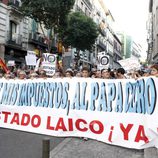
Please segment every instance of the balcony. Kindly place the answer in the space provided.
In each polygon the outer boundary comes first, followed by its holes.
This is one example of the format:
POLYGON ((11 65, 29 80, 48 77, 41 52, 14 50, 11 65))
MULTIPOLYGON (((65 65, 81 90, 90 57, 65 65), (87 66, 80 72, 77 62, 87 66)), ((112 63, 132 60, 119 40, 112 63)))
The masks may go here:
POLYGON ((107 34, 105 30, 100 28, 99 30, 102 35, 102 36, 107 37, 107 34))
POLYGON ((18 47, 22 47, 22 35, 15 33, 13 34, 12 32, 8 31, 7 36, 7 44, 9 45, 13 45, 18 47))
POLYGON ((9 0, 8 5, 9 6, 16 8, 20 7, 21 4, 20 3, 18 0, 9 0))
POLYGON ((75 11, 79 12, 84 13, 82 9, 77 5, 76 6, 75 11))
POLYGON ((47 44, 45 42, 44 36, 43 38, 42 35, 38 33, 30 32, 29 35, 29 43, 31 43, 39 45, 45 47, 47 47, 47 44))
POLYGON ((107 51, 106 43, 105 45, 104 43, 100 38, 97 43, 97 45, 105 51, 107 51))
POLYGON ((19 17, 17 18, 21 18, 22 20, 23 16, 22 11, 21 13, 18 9, 21 5, 21 3, 17 0, 9 0, 8 5, 8 10, 10 15, 8 16, 14 16, 12 15, 19 17))
POLYGON ((92 10, 92 5, 90 1, 88 0, 84 0, 84 1, 91 10, 92 10))
POLYGON ((115 49, 114 50, 114 55, 122 59, 122 57, 121 52, 120 52, 115 49))

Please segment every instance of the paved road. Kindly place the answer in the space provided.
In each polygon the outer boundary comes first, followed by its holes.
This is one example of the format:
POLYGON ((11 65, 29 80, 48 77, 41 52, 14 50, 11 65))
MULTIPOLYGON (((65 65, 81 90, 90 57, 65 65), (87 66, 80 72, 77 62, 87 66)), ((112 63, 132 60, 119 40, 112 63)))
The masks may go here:
POLYGON ((64 138, 51 137, 42 135, 35 134, 24 132, 12 130, 0 128, 0 158, 42 158, 42 140, 46 138, 50 138, 50 143, 51 147, 50 148, 52 149, 58 145, 58 144, 64 140, 64 138))
MULTIPOLYGON (((53 158, 144 158, 144 150, 138 150, 130 149, 112 145, 108 145, 108 144, 93 140, 89 139, 88 141, 84 141, 83 139, 77 138, 66 138, 63 142, 58 145, 55 149, 51 151, 50 157, 53 158)), ((150 158, 157 158, 155 157, 147 157, 150 158)))
POLYGON ((110 145, 105 143, 90 139, 87 140, 89 141, 84 141, 83 139, 79 138, 72 138, 70 137, 65 139, 50 152, 50 158, 158 158, 158 150, 155 148, 149 148, 142 150, 131 149, 113 145, 110 145))

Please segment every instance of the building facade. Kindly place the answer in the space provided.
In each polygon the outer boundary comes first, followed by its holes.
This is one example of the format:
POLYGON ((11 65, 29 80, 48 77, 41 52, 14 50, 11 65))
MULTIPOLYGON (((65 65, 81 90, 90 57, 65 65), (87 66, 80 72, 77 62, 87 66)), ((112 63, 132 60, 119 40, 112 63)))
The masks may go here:
POLYGON ((147 59, 149 64, 152 63, 158 63, 158 0, 150 0, 149 3, 149 13, 148 20, 147 24, 148 34, 147 40, 148 44, 147 59))
POLYGON ((0 55, 6 62, 10 60, 14 60, 17 64, 24 62, 24 60, 26 53, 27 47, 28 29, 28 19, 23 17, 23 16, 17 9, 18 6, 19 8, 20 2, 18 1, 5 1, 7 0, 0 2, 0 11, 1 9, 0 16, 0 40, 1 50, 0 55))
POLYGON ((115 62, 114 60, 117 59, 115 60, 121 59, 118 57, 114 58, 114 56, 118 56, 115 53, 121 54, 121 49, 119 49, 116 51, 116 48, 114 48, 114 42, 115 40, 115 45, 116 47, 116 40, 120 48, 121 46, 120 42, 121 43, 117 37, 116 38, 117 35, 114 36, 114 33, 112 23, 114 23, 114 21, 113 17, 111 13, 106 6, 103 0, 76 0, 73 11, 79 11, 83 13, 93 19, 93 20, 97 25, 99 29, 99 34, 95 44, 93 48, 92 52, 84 51, 86 52, 80 52, 80 60, 85 66, 85 63, 92 66, 92 67, 97 65, 98 63, 97 57, 99 52, 105 52, 105 54, 109 56, 110 66, 112 68, 115 62))
POLYGON ((24 17, 18 10, 18 8, 21 4, 20 0, 2 0, 0 3, 0 11, 1 9, 0 16, 0 57, 5 60, 6 64, 9 60, 11 60, 15 61, 16 65, 20 65, 25 62, 25 57, 27 53, 28 49, 29 50, 35 51, 38 56, 41 52, 45 52, 46 51, 48 47, 47 43, 48 41, 46 37, 50 35, 52 31, 44 29, 45 37, 38 23, 37 23, 32 19, 24 17))
MULTIPOLYGON (((19 65, 25 62, 25 57, 27 53, 27 50, 32 50, 36 52, 36 54, 40 54, 40 52, 46 52, 48 47, 47 43, 49 38, 45 37, 38 23, 37 23, 32 19, 24 17, 17 9, 21 4, 20 0, 1 0, 0 5, 0 36, 0 57, 4 59, 6 62, 10 60, 14 60, 18 66, 19 65)), ((106 7, 103 0, 76 0, 73 10, 76 11, 80 11, 94 20, 94 22, 98 25, 99 29, 99 35, 93 48, 92 52, 86 51, 80 53, 80 64, 84 66, 88 66, 92 67, 98 63, 97 56, 98 52, 105 52, 109 56, 110 64, 111 69, 117 60, 121 59, 120 54, 122 49, 120 49, 121 45, 121 42, 113 30, 112 24, 114 20, 110 11, 106 7)), ((68 52, 66 56, 71 61, 66 63, 74 62, 73 60, 75 49, 70 49, 71 53, 68 52), (70 55, 70 57, 68 57, 68 53, 70 55)), ((54 52, 57 51, 55 46, 57 45, 56 41, 57 41, 55 34, 52 46, 53 44, 54 52)), ((48 35, 53 34, 53 30, 44 30, 46 36, 50 36, 48 35)), ((68 67, 73 64, 69 64, 68 67)))

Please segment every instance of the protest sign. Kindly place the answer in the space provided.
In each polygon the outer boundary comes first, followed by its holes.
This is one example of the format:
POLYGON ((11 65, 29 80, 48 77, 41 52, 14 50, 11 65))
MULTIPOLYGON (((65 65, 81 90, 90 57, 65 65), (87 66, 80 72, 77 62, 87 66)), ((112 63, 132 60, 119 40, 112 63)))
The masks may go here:
POLYGON ((26 65, 31 66, 36 66, 37 62, 36 63, 37 58, 35 52, 36 51, 27 51, 27 56, 25 56, 26 65))
POLYGON ((55 72, 56 64, 56 55, 54 54, 47 53, 43 53, 43 59, 42 64, 43 70, 47 71, 46 72, 46 75, 51 76, 53 76, 55 72))
POLYGON ((98 63, 97 67, 99 70, 104 69, 108 69, 109 65, 109 56, 104 52, 98 52, 98 63))
POLYGON ((15 66, 15 61, 14 60, 10 60, 7 62, 7 66, 15 66))
POLYGON ((135 70, 139 69, 141 65, 140 64, 137 58, 132 57, 130 58, 129 58, 117 61, 121 64, 121 65, 126 71, 135 70))

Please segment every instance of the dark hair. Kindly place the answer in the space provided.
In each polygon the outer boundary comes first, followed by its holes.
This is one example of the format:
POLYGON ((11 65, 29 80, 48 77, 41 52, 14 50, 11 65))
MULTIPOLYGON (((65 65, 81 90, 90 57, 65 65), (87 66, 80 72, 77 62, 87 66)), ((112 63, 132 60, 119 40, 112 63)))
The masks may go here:
POLYGON ((89 73, 89 71, 88 67, 84 67, 80 70, 83 71, 88 71, 89 73))
POLYGON ((65 73, 70 73, 70 74, 73 78, 74 74, 73 76, 73 71, 68 70, 64 73, 67 74, 65 73))
POLYGON ((117 73, 121 73, 123 76, 125 73, 125 72, 124 68, 118 68, 117 71, 117 73))
POLYGON ((110 75, 112 78, 116 78, 114 71, 110 71, 110 75))
POLYGON ((155 64, 150 67, 151 68, 156 68, 154 69, 158 70, 158 64, 155 64))

